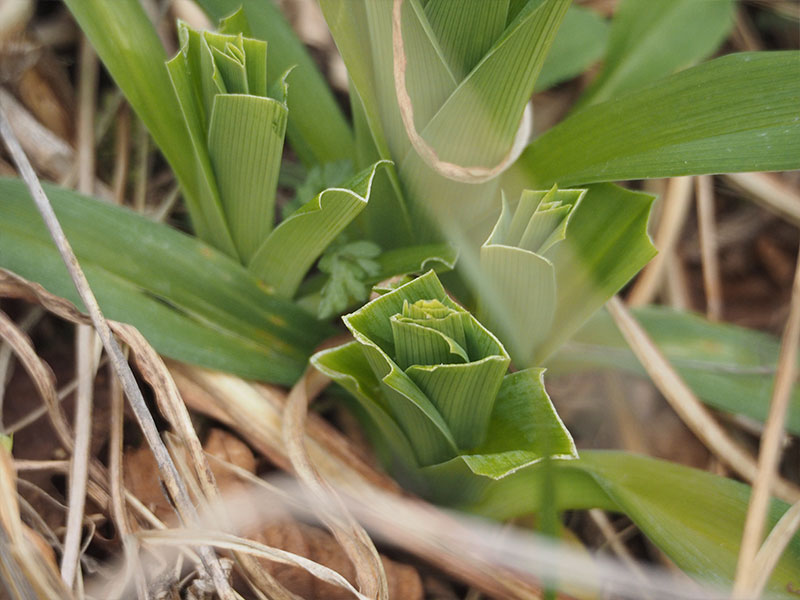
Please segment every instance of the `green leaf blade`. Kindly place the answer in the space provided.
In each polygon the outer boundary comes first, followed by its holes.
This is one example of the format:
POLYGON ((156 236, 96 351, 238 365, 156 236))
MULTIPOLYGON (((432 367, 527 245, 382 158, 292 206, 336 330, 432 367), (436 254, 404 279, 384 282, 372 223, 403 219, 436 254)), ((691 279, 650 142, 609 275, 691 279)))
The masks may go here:
POLYGON ((518 163, 523 176, 542 185, 570 185, 596 182, 709 173, 761 170, 785 170, 800 168, 800 79, 796 75, 800 62, 800 51, 733 54, 691 68, 623 97, 593 106, 575 114, 539 138, 525 150, 518 163), (582 134, 592 130, 591 138, 582 134))
POLYGON ((607 54, 603 69, 573 110, 609 99, 626 91, 633 90, 706 58, 724 41, 733 26, 736 3, 732 0, 713 0, 701 2, 694 0, 663 0, 656 4, 647 0, 626 0, 620 4, 612 23, 607 54))
MULTIPOLYGON (((581 458, 573 460, 554 460, 550 464, 556 468, 553 482, 558 510, 598 508, 628 515, 638 528, 683 569, 700 581, 730 587, 733 582, 750 492, 749 486, 730 479, 674 463, 618 451, 581 450, 581 458)), ((464 507, 494 519, 505 519, 541 510, 547 495, 542 492, 545 484, 544 468, 534 465, 475 491, 479 499, 464 507)), ((794 536, 769 581, 767 590, 776 598, 793 598, 787 587, 800 571, 800 536, 794 536)), ((767 526, 771 528, 789 507, 784 501, 772 500, 769 509, 767 526)), ((451 467, 450 472, 436 473, 442 481, 449 475, 448 486, 464 490, 463 471, 454 473, 451 467)))
MULTIPOLYGON (((698 315, 655 306, 639 308, 634 313, 637 319, 667 358, 702 401, 713 407, 735 415, 743 415, 763 423, 767 417, 779 349, 778 340, 766 334, 722 323, 712 323, 698 315)), ((546 364, 556 374, 603 368, 613 368, 644 376, 645 372, 625 342, 607 312, 603 311, 593 316, 546 364)), ((786 427, 793 434, 800 435, 800 388, 795 386, 791 398, 786 427)))
POLYGON ((537 93, 581 74, 590 66, 601 58, 606 48, 609 28, 605 20, 593 11, 574 5, 569 8, 559 29, 537 79, 534 90, 537 93))
MULTIPOLYGON (((48 185, 44 187, 107 316, 138 326, 156 349, 172 357, 208 367, 225 369, 247 377, 291 385, 300 374, 311 351, 331 330, 296 306, 270 294, 239 264, 200 241, 123 209, 87 198, 67 190, 48 185), (214 344, 215 336, 219 336, 219 348, 214 344)), ((52 292, 81 305, 63 264, 21 180, 0 179, 0 192, 4 199, 4 216, 0 223, 0 265, 44 285, 52 292)))

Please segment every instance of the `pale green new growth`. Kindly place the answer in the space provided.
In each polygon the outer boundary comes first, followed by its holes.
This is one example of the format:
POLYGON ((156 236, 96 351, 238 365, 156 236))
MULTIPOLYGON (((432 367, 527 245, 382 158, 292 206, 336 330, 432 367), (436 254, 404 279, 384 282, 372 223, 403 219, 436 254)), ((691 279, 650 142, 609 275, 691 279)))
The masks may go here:
POLYGON ((554 411, 544 389, 541 368, 506 374, 510 359, 501 343, 466 310, 451 300, 432 271, 380 297, 343 319, 357 341, 313 356, 311 362, 356 395, 378 429, 388 435, 384 440, 393 459, 421 485, 434 487, 429 492, 438 494, 434 477, 429 480, 423 468, 458 460, 475 474, 497 479, 547 456, 575 457, 573 441, 554 411))
POLYGON ((209 212, 218 208, 223 214, 239 260, 246 265, 272 230, 274 217, 274 200, 288 114, 285 102, 286 92, 285 76, 274 89, 272 98, 267 96, 267 46, 265 42, 234 35, 195 31, 182 23, 178 25, 182 50, 167 65, 192 142, 197 174, 205 184, 204 202, 209 212))
POLYGON ((515 362, 520 367, 531 366, 536 351, 553 326, 557 299, 557 288, 555 268, 551 259, 553 247, 565 239, 570 215, 587 190, 559 190, 555 187, 548 192, 524 191, 513 214, 504 198, 502 213, 491 235, 481 249, 480 255, 481 271, 485 278, 483 300, 479 315, 482 321, 497 332, 509 347, 515 362))
POLYGON ((611 185, 601 185, 582 190, 523 191, 513 215, 506 202, 499 220, 480 252, 481 276, 473 282, 481 300, 480 317, 490 325, 509 348, 517 367, 540 365, 656 253, 646 230, 652 197, 611 185))

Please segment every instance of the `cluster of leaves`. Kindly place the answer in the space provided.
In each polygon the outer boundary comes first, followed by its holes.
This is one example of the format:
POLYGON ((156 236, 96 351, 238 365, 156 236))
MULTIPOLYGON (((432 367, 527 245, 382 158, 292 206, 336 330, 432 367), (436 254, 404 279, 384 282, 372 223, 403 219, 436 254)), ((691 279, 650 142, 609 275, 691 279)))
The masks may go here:
MULTIPOLYGON (((800 167, 798 52, 742 53, 691 66, 711 54, 730 29, 735 1, 624 0, 612 24, 566 0, 497 0, 462 4, 445 0, 321 0, 320 5, 351 76, 352 128, 307 54, 271 2, 260 0, 199 0, 212 17, 223 19, 220 33, 197 32, 180 24, 181 52, 167 63, 156 33, 136 0, 66 0, 80 25, 180 180, 198 239, 63 190, 50 189, 55 208, 108 316, 131 321, 167 356, 287 385, 301 373, 313 347, 333 330, 328 318, 366 300, 370 285, 392 276, 454 268, 447 289, 478 310, 480 321, 451 299, 433 272, 400 286, 344 318, 356 342, 315 356, 314 362, 354 394, 387 466, 423 494, 501 519, 542 508, 547 478, 557 487, 557 509, 597 507, 624 512, 684 569, 723 584, 732 578, 748 494, 747 486, 690 469, 620 453, 582 452, 580 458, 547 397, 541 373, 548 362, 563 369, 597 364, 637 368, 608 329, 601 313, 576 335, 577 353, 558 352, 566 341, 655 254, 645 229, 653 197, 623 189, 613 181, 742 170, 780 170, 800 167), (600 74, 566 119, 528 144, 525 115, 531 94, 575 75, 602 56, 600 74), (284 134, 310 174, 276 226, 272 220, 284 134), (510 360, 524 370, 507 375, 510 360)), ((712 382, 726 359, 775 363, 776 348, 757 358, 741 353, 751 335, 655 312, 644 316, 706 402, 739 411, 747 388, 763 383, 763 376, 738 380, 733 401, 712 382), (720 342, 720 355, 691 343, 710 335, 720 342), (682 345, 668 334, 681 329, 682 345)), ((56 254, 16 180, 0 180, 7 208, 0 223, 0 264, 76 301, 56 254)), ((800 541, 795 539, 772 577, 772 589, 779 593, 800 563, 800 541)), ((775 501, 769 516, 773 523, 787 507, 775 501)), ((764 419, 764 404, 750 414, 764 419)))

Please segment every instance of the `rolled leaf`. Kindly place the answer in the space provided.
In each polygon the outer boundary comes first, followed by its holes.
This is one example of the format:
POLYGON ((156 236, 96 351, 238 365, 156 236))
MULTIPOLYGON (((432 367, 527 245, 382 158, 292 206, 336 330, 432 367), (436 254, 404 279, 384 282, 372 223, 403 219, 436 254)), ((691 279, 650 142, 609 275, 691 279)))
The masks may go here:
POLYGON ((308 166, 344 160, 354 160, 353 133, 331 90, 308 52, 276 5, 272 0, 199 0, 198 4, 215 20, 220 20, 235 13, 239 15, 235 23, 231 23, 224 33, 241 33, 246 36, 266 41, 270 46, 270 59, 267 72, 268 85, 278 82, 287 70, 293 69, 289 81, 293 92, 287 100, 289 111, 287 134, 292 147, 304 164, 308 166))
POLYGON ((550 258, 553 248, 564 239, 570 216, 585 194, 585 190, 558 190, 554 188, 548 192, 524 191, 513 214, 505 201, 502 213, 492 233, 481 249, 480 257, 483 279, 479 295, 481 302, 480 317, 493 330, 498 331, 509 348, 516 364, 529 367, 536 351, 553 327, 557 301, 557 289, 555 268, 550 258))
MULTIPOLYGON (((401 27, 406 57, 405 86, 411 101, 415 129, 441 160, 467 167, 491 168, 511 152, 525 107, 554 36, 570 2, 563 0, 474 3, 404 1, 401 8, 401 27)), ((391 159, 399 166, 395 193, 406 196, 369 221, 370 233, 374 239, 406 217, 401 213, 407 204, 414 226, 412 233, 418 241, 431 241, 442 235, 441 226, 451 226, 480 244, 491 226, 499 203, 497 181, 475 184, 456 182, 441 175, 414 151, 402 120, 395 87, 392 35, 392 2, 324 0, 320 4, 353 81, 354 115, 363 115, 362 145, 372 146, 381 158, 391 159), (471 227, 478 226, 479 233, 472 235, 471 227)))
POLYGON ((611 185, 602 185, 583 190, 524 191, 513 214, 506 205, 491 235, 481 250, 481 276, 472 280, 481 308, 481 316, 511 350, 515 363, 522 367, 540 364, 566 340, 599 308, 654 256, 655 251, 646 230, 652 197, 611 185))
POLYGON ((274 215, 274 202, 288 111, 285 104, 286 86, 282 80, 275 89, 276 98, 267 97, 267 47, 266 42, 245 38, 241 35, 229 35, 195 31, 179 23, 180 51, 167 65, 189 131, 198 174, 202 175, 213 199, 223 212, 240 261, 246 265, 272 230, 274 215))

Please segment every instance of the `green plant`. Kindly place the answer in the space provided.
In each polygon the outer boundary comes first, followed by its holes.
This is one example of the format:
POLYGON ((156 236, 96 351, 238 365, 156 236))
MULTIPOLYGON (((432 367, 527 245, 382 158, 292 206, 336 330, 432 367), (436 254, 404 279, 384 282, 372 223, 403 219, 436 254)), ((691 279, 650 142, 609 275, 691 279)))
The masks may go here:
POLYGON ((432 271, 374 300, 343 319, 356 341, 314 355, 311 363, 343 385, 360 400, 361 407, 378 427, 374 442, 388 451, 387 458, 420 489, 441 500, 447 491, 462 503, 469 495, 470 484, 452 487, 442 473, 465 465, 473 474, 498 479, 550 456, 574 459, 577 455, 573 441, 556 414, 544 388, 543 369, 533 368, 507 375, 510 359, 503 345, 469 313, 452 301, 432 271))
MULTIPOLYGON (((563 344, 653 256, 646 229, 652 197, 624 189, 614 181, 743 170, 780 170, 800 167, 800 86, 797 51, 734 54, 684 69, 711 54, 730 27, 734 1, 665 0, 654 13, 650 0, 625 0, 612 26, 567 0, 501 0, 464 4, 438 0, 321 0, 322 9, 351 76, 352 129, 274 5, 262 0, 200 0, 210 14, 223 21, 222 34, 199 33, 181 25, 181 53, 162 69, 166 57, 147 18, 136 0, 66 2, 177 175, 199 240, 63 190, 50 189, 54 204, 107 314, 137 324, 159 351, 176 358, 286 385, 297 379, 314 347, 334 330, 327 318, 364 299, 366 287, 391 276, 453 268, 458 251, 458 268, 445 282, 465 305, 454 303, 432 273, 414 280, 345 318, 357 341, 314 360, 357 396, 362 410, 382 434, 375 442, 403 478, 431 496, 500 519, 536 510, 599 507, 624 512, 684 569, 722 584, 731 581, 748 495, 747 486, 686 468, 622 453, 582 452, 578 458, 547 398, 540 369, 551 364, 562 369, 601 363, 636 368, 612 334, 601 312, 570 343, 584 353, 567 353, 563 344), (530 126, 531 93, 576 74, 605 52, 605 63, 595 83, 562 122, 527 143, 530 126), (343 185, 317 191, 273 228, 274 196, 284 131, 299 159, 326 185, 343 163, 358 173, 343 185), (454 389, 475 377, 493 383, 479 402, 434 392, 433 373, 453 373, 454 389), (401 355, 387 333, 394 326, 437 341, 435 356, 401 355), (463 308, 475 307, 496 338, 463 308), (527 369, 508 375, 506 346, 517 367, 527 369), (542 490, 544 481, 555 482, 554 502, 542 490), (666 37, 681 51, 661 52, 666 37), (447 488, 462 491, 457 498, 440 492, 447 488), (320 255, 319 273, 309 273, 320 255)), ((764 419, 766 404, 742 408, 761 375, 728 383, 736 393, 723 393, 713 382, 725 360, 742 365, 775 361, 776 349, 754 358, 744 351, 754 334, 653 311, 644 317, 706 402, 764 419), (713 350, 697 343, 709 334, 719 343, 713 350), (669 339, 671 327, 681 327, 682 340, 669 339)), ((5 212, 0 225, 0 264, 76 301, 68 280, 18 181, 0 180, 5 212)), ((779 594, 800 563, 800 541, 794 540, 774 575, 770 589, 779 594)), ((787 507, 775 500, 769 518, 774 522, 787 507)))

